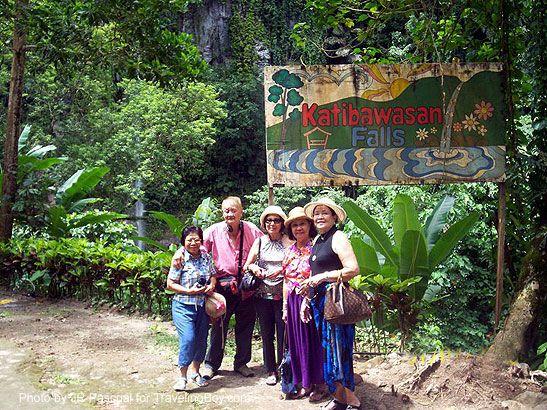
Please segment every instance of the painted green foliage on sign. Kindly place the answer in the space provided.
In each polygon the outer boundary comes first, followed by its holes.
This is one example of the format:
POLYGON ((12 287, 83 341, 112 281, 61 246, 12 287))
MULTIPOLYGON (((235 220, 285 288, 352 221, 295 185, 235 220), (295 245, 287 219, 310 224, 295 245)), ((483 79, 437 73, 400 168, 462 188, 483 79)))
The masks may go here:
MULTIPOLYGON (((304 84, 300 78, 296 75, 291 73, 286 69, 282 69, 275 73, 272 78, 277 85, 274 85, 269 88, 269 92, 268 101, 277 103, 273 110, 273 116, 283 116, 282 127, 279 143, 283 147, 285 144, 286 129, 287 119, 287 113, 290 106, 298 107, 304 99, 296 89, 302 87, 304 84)), ((300 109, 295 108, 288 114, 291 121, 298 122, 301 117, 300 109)))

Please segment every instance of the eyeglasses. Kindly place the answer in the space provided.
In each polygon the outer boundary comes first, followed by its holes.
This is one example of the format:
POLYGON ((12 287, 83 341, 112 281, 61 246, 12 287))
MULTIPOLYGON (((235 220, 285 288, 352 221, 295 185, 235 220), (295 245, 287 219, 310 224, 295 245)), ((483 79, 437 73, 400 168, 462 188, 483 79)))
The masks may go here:
POLYGON ((185 239, 186 242, 191 243, 200 243, 201 241, 201 239, 197 238, 189 238, 185 239))
POLYGON ((282 222, 282 219, 278 218, 274 218, 276 219, 267 219, 266 218, 265 223, 278 224, 282 222))

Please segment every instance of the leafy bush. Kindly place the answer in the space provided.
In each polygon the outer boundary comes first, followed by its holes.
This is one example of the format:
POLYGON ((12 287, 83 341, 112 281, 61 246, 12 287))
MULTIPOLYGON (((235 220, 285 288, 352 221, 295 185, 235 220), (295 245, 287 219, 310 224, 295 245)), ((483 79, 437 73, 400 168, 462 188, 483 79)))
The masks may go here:
MULTIPOLYGON (((416 204, 418 217, 424 221, 432 211, 432 204, 447 195, 454 197, 454 207, 447 217, 447 224, 452 224, 470 211, 475 210, 480 214, 479 220, 473 227, 469 234, 459 243, 454 252, 432 272, 430 283, 439 287, 436 300, 431 303, 427 311, 430 314, 411 336, 408 348, 433 349, 441 344, 446 347, 470 350, 480 350, 488 341, 488 332, 492 330, 493 322, 493 305, 495 301, 495 267, 497 239, 495 224, 497 205, 497 186, 491 182, 483 184, 463 184, 419 186, 371 186, 359 188, 356 203, 368 212, 392 238, 393 234, 391 223, 392 209, 389 205, 398 193, 404 193, 412 197, 416 204), (440 330, 431 334, 430 330, 436 328, 440 330)), ((361 235, 353 222, 347 221, 344 230, 351 237, 361 235)), ((511 281, 506 281, 505 293, 512 292, 511 281)))
MULTIPOLYGON (((71 237, 78 238, 86 238, 93 241, 97 240, 101 240, 108 244, 113 243, 120 243, 126 245, 132 245, 133 241, 129 238, 136 230, 136 226, 121 220, 112 220, 108 219, 101 222, 87 225, 72 229, 71 233, 71 237)), ((99 221, 102 214, 111 214, 105 211, 95 210, 90 211, 66 215, 70 223, 74 219, 78 220, 84 218, 88 219, 96 216, 99 221)))
POLYGON ((538 347, 537 352, 538 355, 543 355, 543 361, 540 365, 538 370, 547 371, 547 342, 545 342, 538 347))
POLYGON ((101 239, 95 242, 82 238, 75 238, 52 240, 33 238, 29 239, 13 239, 6 244, 0 244, 0 249, 4 262, 0 267, 1 276, 8 286, 25 290, 37 295, 52 297, 73 296, 84 299, 90 299, 100 302, 109 302, 118 306, 147 313, 164 314, 169 312, 169 302, 168 293, 164 290, 166 276, 174 249, 167 252, 139 252, 137 248, 118 242, 110 244, 101 239))
POLYGON ((439 201, 423 226, 419 220, 414 203, 411 197, 405 194, 400 194, 393 200, 393 214, 392 231, 395 245, 382 228, 368 213, 353 202, 347 201, 342 205, 351 221, 364 233, 363 237, 354 237, 351 241, 362 274, 354 280, 360 287, 367 286, 375 293, 373 303, 375 310, 374 318, 377 326, 386 322, 384 318, 386 309, 396 311, 397 324, 401 334, 401 348, 404 348, 410 332, 420 318, 420 308, 433 301, 440 287, 430 281, 431 275, 441 261, 445 259, 456 245, 470 230, 478 218, 478 213, 472 212, 455 223, 444 232, 447 216, 454 203, 454 198, 447 196, 439 201))
MULTIPOLYGON (((280 206, 287 215, 291 209, 297 206, 303 206, 310 201, 314 194, 320 190, 317 188, 311 188, 307 187, 303 188, 295 187, 290 188, 284 187, 276 187, 274 190, 274 204, 280 206)), ((263 186, 262 188, 244 197, 248 205, 244 206, 244 218, 260 227, 260 215, 268 205, 269 192, 267 186, 263 186)))

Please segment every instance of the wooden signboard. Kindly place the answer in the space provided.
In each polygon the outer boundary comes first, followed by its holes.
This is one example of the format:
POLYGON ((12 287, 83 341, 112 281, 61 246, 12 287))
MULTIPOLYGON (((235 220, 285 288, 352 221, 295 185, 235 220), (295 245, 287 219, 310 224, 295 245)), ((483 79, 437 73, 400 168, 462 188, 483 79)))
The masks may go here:
POLYGON ((303 186, 389 184, 414 184, 492 181, 501 182, 505 180, 504 104, 502 66, 498 63, 478 63, 472 64, 358 65, 265 67, 265 97, 267 169, 269 186, 303 186))

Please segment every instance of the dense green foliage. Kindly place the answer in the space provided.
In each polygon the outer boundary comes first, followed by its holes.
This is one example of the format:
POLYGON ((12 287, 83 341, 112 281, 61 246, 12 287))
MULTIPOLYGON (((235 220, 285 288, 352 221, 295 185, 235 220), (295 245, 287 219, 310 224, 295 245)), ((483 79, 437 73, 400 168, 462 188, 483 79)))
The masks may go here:
POLYGON ((63 238, 56 240, 32 239, 13 240, 8 244, 0 244, 0 252, 4 262, 0 267, 2 282, 14 288, 36 295, 47 295, 51 297, 69 296, 90 299, 96 302, 113 303, 132 311, 137 310, 145 313, 168 314, 170 300, 164 288, 164 283, 173 252, 140 252, 132 245, 121 240, 113 241, 101 240, 93 241, 83 238, 63 238))
MULTIPOLYGON (((206 196, 223 197, 230 195, 237 195, 241 196, 256 189, 265 183, 266 176, 264 146, 264 114, 262 98, 262 83, 255 75, 245 74, 237 74, 220 66, 214 66, 214 72, 210 73, 209 81, 214 84, 218 92, 218 98, 225 103, 225 109, 228 114, 225 118, 218 122, 218 134, 214 137, 216 142, 207 148, 205 155, 205 164, 200 182, 195 185, 196 199, 200 199, 206 196)), ((191 210, 200 202, 196 201, 192 205, 191 210)))
MULTIPOLYGON (((18 152, 17 183, 19 186, 17 200, 13 205, 14 218, 20 225, 24 226, 30 231, 38 229, 40 224, 42 225, 46 207, 44 203, 36 200, 37 197, 41 198, 45 198, 47 191, 47 185, 53 182, 41 174, 53 166, 62 163, 68 159, 63 157, 44 158, 48 152, 55 151, 56 147, 52 145, 44 146, 38 145, 33 147, 26 152, 28 139, 31 131, 31 126, 26 126, 21 133, 18 143, 18 152)), ((3 182, 3 170, 0 176, 3 182)), ((0 182, 0 191, 2 186, 2 182, 0 182)))
POLYGON ((112 106, 101 109, 88 115, 89 127, 82 132, 82 138, 86 140, 93 139, 94 145, 83 144, 79 141, 67 148, 74 153, 78 151, 81 157, 70 165, 75 166, 83 162, 97 166, 111 165, 107 188, 100 192, 106 198, 111 198, 110 206, 116 209, 128 209, 139 199, 144 200, 149 207, 171 211, 180 202, 190 202, 202 192, 196 189, 205 167, 205 148, 215 142, 212 138, 216 131, 214 122, 226 116, 222 103, 216 99, 216 94, 213 88, 202 83, 187 83, 165 90, 147 82, 136 80, 120 82, 124 98, 112 106))
MULTIPOLYGON (((496 213, 496 184, 455 184, 438 186, 401 186, 396 188, 384 187, 365 187, 366 193, 357 197, 356 203, 374 217, 387 232, 392 237, 392 204, 397 194, 404 193, 412 197, 417 207, 418 218, 424 222, 433 210, 433 205, 449 194, 454 200, 454 207, 447 217, 446 224, 451 225, 473 210, 479 212, 479 219, 470 232, 459 244, 456 252, 439 265, 431 274, 429 285, 438 287, 437 299, 428 306, 431 313, 419 327, 428 338, 416 338, 410 341, 410 346, 431 349, 440 345, 456 348, 482 348, 487 342, 487 334, 492 325, 495 290, 495 282, 496 234, 494 224, 496 213), (435 327, 443 330, 436 333, 432 331, 435 327)), ((351 236, 359 234, 349 222, 346 229, 351 236)), ((510 282, 504 290, 511 294, 510 282)))

